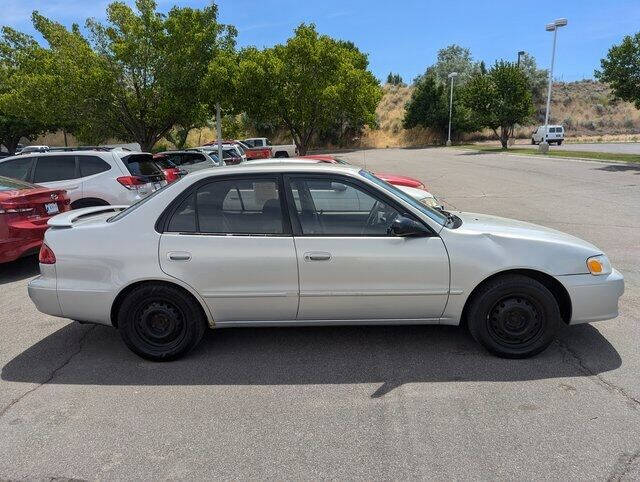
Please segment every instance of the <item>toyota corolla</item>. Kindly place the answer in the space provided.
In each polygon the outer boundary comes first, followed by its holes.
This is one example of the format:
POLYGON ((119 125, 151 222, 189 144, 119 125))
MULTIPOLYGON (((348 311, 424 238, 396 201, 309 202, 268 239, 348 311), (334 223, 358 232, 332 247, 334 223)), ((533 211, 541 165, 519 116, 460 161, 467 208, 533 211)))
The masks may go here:
POLYGON ((117 327, 126 345, 139 356, 154 360, 170 360, 184 355, 198 343, 208 327, 386 324, 466 324, 476 340, 495 355, 514 358, 533 356, 548 347, 560 326, 614 318, 618 313, 618 299, 624 291, 624 281, 600 249, 581 239, 541 226, 487 215, 433 209, 364 170, 335 164, 286 164, 231 167, 197 171, 163 188, 130 207, 92 207, 64 213, 51 219, 40 254, 41 274, 29 283, 29 294, 39 310, 51 315, 117 327))

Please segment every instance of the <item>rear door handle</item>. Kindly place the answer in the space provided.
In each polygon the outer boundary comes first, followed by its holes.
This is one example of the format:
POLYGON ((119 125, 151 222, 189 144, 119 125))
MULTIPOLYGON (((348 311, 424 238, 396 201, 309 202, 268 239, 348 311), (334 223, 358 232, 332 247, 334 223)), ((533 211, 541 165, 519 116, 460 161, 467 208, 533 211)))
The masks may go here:
POLYGON ((304 254, 304 257, 305 261, 329 261, 331 258, 331 254, 327 252, 308 252, 304 254))
POLYGON ((167 255, 168 259, 174 261, 189 261, 191 258, 191 254, 187 252, 168 252, 167 255))

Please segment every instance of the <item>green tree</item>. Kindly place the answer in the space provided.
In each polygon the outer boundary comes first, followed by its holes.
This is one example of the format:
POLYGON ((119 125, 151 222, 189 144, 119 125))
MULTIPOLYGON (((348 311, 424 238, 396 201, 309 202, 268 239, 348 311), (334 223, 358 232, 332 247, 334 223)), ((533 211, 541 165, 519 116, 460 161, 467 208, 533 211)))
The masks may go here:
MULTIPOLYGON (((448 79, 448 75, 452 72, 457 72, 458 74, 456 81, 459 85, 464 85, 480 68, 479 64, 473 61, 470 49, 453 44, 438 51, 437 60, 435 64, 427 68, 425 75, 432 75, 442 83, 447 83, 448 79)), ((416 84, 423 76, 418 76, 415 81, 416 84)))
POLYGON ((20 99, 22 112, 37 112, 45 124, 65 125, 82 140, 97 142, 110 137, 138 142, 144 150, 149 150, 175 126, 202 125, 206 119, 211 103, 219 100, 219 96, 205 87, 212 84, 206 81, 220 59, 233 53, 236 32, 234 28, 222 25, 217 20, 217 8, 214 3, 202 9, 173 7, 167 14, 157 12, 154 0, 137 0, 135 11, 123 2, 115 2, 108 5, 106 26, 90 18, 86 24, 91 36, 87 40, 75 24, 70 30, 34 12, 33 19, 36 28, 48 44, 48 49, 31 44, 26 46, 21 57, 24 82, 14 82, 12 94, 0 99, 0 110, 20 99))
POLYGON ((640 31, 632 36, 626 35, 620 44, 612 46, 609 50, 606 57, 601 60, 601 70, 594 71, 597 79, 610 85, 612 89, 614 97, 621 100, 631 102, 635 104, 636 108, 640 109, 640 31))
POLYGON ((375 109, 382 95, 379 83, 369 70, 367 57, 350 42, 339 41, 318 33, 314 25, 301 24, 286 43, 262 50, 249 48, 242 51, 234 77, 234 96, 237 100, 236 110, 243 110, 251 118, 262 124, 277 123, 287 127, 302 155, 306 153, 314 135, 337 124, 343 126, 343 132, 361 130, 364 125, 375 125, 376 120, 375 109))
POLYGON ((404 82, 400 74, 395 74, 391 72, 387 75, 387 79, 386 83, 392 85, 404 85, 404 82))
POLYGON ((535 58, 526 51, 520 58, 520 66, 527 78, 531 88, 534 105, 542 111, 546 101, 546 88, 548 80, 548 71, 545 69, 538 69, 535 58))
MULTIPOLYGON (((409 101, 405 107, 405 115, 403 121, 403 127, 408 129, 420 126, 432 130, 438 134, 442 143, 447 139, 449 119, 449 99, 450 91, 447 86, 430 74, 422 78, 416 86, 409 101)), ((451 121, 452 125, 452 135, 457 138, 463 133, 476 130, 470 112, 461 101, 463 86, 454 91, 454 98, 451 121)))
POLYGON ((515 124, 522 124, 529 121, 534 112, 531 88, 526 75, 516 64, 503 61, 498 61, 486 75, 477 74, 467 83, 464 93, 464 102, 471 111, 479 126, 490 128, 501 142, 502 147, 506 150, 508 140, 512 135, 515 124))
MULTIPOLYGON (((28 47, 32 47, 34 42, 30 37, 8 28, 4 28, 0 40, 0 96, 10 94, 11 86, 15 81, 15 77, 20 74, 18 67, 18 57, 22 50, 28 47)), ((39 135, 47 131, 49 127, 36 120, 32 116, 15 115, 0 108, 0 144, 5 146, 9 153, 14 154, 22 137, 32 141, 39 135)))

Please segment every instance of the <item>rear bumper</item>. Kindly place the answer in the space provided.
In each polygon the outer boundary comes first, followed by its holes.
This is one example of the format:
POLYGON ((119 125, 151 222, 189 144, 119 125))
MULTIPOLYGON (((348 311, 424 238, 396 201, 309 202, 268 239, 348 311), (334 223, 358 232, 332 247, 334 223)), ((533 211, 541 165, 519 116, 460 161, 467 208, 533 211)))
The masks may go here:
POLYGON ((46 223, 48 218, 43 218, 36 223, 29 221, 22 221, 8 225, 8 238, 0 240, 0 263, 10 262, 28 254, 32 254, 38 251, 43 241, 44 233, 48 227, 46 223))
POLYGON ((56 278, 46 277, 46 278, 41 275, 30 281, 28 285, 28 294, 32 301, 40 312, 50 315, 61 317, 63 316, 57 294, 56 285, 56 278))
POLYGON ((558 278, 567 290, 571 298, 572 306, 572 315, 570 324, 577 324, 614 318, 618 316, 618 299, 624 292, 624 278, 615 268, 609 276, 595 276, 588 274, 559 276, 558 278))

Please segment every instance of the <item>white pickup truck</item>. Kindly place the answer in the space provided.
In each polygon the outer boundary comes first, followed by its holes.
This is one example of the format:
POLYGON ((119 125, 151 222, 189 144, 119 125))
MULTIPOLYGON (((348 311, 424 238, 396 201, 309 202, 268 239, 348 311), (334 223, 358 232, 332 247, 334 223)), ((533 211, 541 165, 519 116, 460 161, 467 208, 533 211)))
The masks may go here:
POLYGON ((272 157, 277 158, 295 157, 299 154, 297 148, 295 144, 285 145, 272 145, 267 138, 262 137, 260 138, 249 138, 242 141, 243 142, 251 147, 268 147, 271 149, 272 157))

